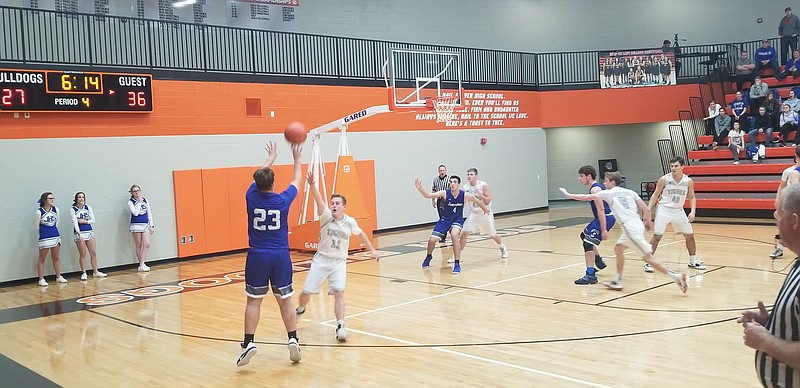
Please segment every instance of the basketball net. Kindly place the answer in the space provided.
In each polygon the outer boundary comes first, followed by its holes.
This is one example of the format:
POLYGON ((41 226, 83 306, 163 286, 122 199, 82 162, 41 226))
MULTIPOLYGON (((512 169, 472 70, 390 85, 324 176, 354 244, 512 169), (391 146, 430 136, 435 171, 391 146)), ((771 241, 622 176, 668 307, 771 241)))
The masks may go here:
POLYGON ((443 122, 450 123, 456 121, 457 116, 454 112, 458 95, 452 96, 443 96, 432 99, 433 107, 436 112, 437 116, 437 122, 443 122))

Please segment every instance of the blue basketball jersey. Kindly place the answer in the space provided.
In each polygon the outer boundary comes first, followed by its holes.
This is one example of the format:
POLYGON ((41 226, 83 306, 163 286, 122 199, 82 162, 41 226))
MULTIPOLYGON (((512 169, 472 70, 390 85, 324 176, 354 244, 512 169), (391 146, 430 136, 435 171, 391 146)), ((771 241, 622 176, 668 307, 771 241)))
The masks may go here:
MULTIPOLYGON (((149 217, 148 206, 146 198, 142 198, 143 202, 141 209, 138 215, 132 215, 130 222, 132 224, 149 224, 149 217)), ((130 201, 135 205, 137 201, 131 197, 130 201)))
POLYGON ((272 192, 266 193, 259 192, 254 181, 246 191, 246 200, 248 215, 248 227, 249 247, 254 248, 268 248, 272 249, 283 248, 288 249, 288 217, 289 209, 298 192, 297 186, 291 185, 280 194, 272 192))
MULTIPOLYGON (((590 201, 589 203, 594 217, 596 219, 598 218, 598 214, 594 201, 590 201)), ((605 190, 605 187, 601 184, 597 182, 596 182, 594 183, 593 183, 589 190, 590 195, 591 194, 591 190, 595 187, 599 187, 601 190, 605 190)), ((604 209, 606 215, 612 214, 609 205, 606 201, 603 201, 604 209)))
MULTIPOLYGON (((78 220, 84 219, 85 220, 90 220, 90 215, 88 205, 84 204, 83 208, 77 208, 76 206, 72 206, 72 209, 76 216, 78 220)), ((92 231, 92 225, 87 223, 82 224, 78 223, 79 231, 81 232, 92 231)))
POLYGON ((58 217, 58 211, 57 207, 53 206, 50 211, 48 211, 41 207, 38 210, 40 220, 39 225, 39 240, 45 239, 52 238, 60 236, 59 232, 57 228, 58 217))
POLYGON ((444 209, 441 215, 442 219, 451 220, 459 220, 463 218, 463 212, 465 196, 465 192, 459 189, 457 197, 453 197, 451 190, 447 189, 446 194, 444 209))

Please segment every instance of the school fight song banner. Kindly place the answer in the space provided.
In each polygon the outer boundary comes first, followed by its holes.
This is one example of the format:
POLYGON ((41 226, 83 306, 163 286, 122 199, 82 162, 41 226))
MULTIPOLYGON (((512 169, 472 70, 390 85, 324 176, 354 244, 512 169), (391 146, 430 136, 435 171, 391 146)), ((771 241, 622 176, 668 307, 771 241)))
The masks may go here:
POLYGON ((674 52, 659 49, 599 52, 599 71, 601 88, 622 88, 651 86, 672 85, 676 84, 674 52))

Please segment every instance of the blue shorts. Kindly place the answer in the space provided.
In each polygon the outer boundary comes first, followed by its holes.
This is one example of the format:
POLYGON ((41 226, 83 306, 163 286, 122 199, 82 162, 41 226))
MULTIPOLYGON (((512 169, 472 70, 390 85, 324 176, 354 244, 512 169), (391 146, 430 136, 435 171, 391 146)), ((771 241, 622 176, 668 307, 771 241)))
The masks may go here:
POLYGON ((262 298, 267 294, 270 284, 273 294, 278 295, 283 299, 291 297, 293 293, 292 284, 293 270, 288 248, 275 249, 263 248, 249 248, 247 255, 245 269, 246 294, 251 297, 258 298, 262 298))
MULTIPOLYGON (((592 245, 597 246, 602 242, 600 223, 598 219, 594 219, 586 226, 583 232, 583 241, 592 245)), ((606 231, 610 231, 615 224, 616 221, 613 215, 606 215, 606 231)))
POLYGON ((436 224, 432 233, 432 235, 441 239, 446 236, 446 235, 452 228, 457 227, 458 229, 462 229, 464 220, 462 217, 452 220, 441 218, 436 224))

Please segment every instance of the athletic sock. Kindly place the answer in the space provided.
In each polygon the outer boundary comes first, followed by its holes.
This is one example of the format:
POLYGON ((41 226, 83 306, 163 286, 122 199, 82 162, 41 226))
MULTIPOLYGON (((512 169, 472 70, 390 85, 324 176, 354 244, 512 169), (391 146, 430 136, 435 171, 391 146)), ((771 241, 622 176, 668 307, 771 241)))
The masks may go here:
POLYGON ((690 255, 689 258, 689 262, 693 264, 698 262, 697 261, 696 255, 690 255))
POLYGON ((296 330, 295 331, 291 331, 287 333, 288 337, 288 339, 293 339, 291 338, 297 339, 297 335, 296 330))
POLYGON ((590 276, 595 276, 596 269, 593 267, 587 267, 586 272, 587 275, 590 276))
POLYGON ((777 243, 776 245, 776 249, 778 249, 783 250, 783 246, 782 243, 777 243))
POLYGON ((622 278, 622 275, 620 274, 616 274, 614 278, 614 281, 619 282, 621 282, 622 278))
POLYGON ((245 347, 250 343, 254 341, 254 334, 245 334, 244 337, 243 344, 242 342, 242 347, 245 347))

